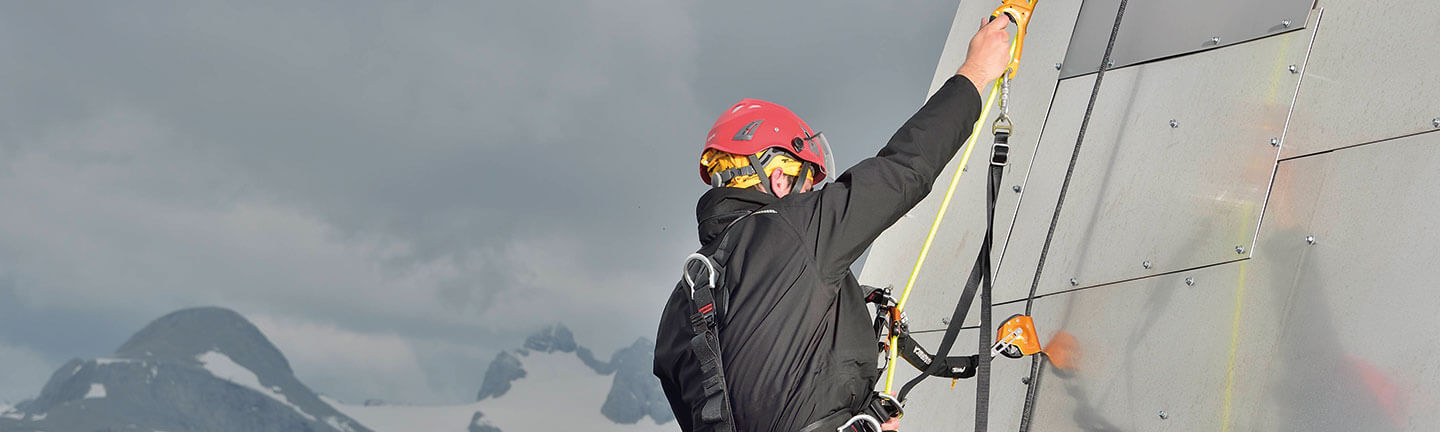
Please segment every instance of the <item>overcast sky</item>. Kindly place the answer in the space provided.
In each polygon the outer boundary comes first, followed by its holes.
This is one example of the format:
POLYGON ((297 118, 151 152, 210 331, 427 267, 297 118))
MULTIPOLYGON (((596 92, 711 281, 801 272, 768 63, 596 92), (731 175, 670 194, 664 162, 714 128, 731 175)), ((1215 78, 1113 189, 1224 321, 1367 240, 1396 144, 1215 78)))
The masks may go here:
POLYGON ((33 397, 52 371, 69 358, 106 356, 148 321, 179 308, 209 304, 232 308, 252 319, 286 353, 300 378, 318 391, 350 400, 374 398, 425 403, 471 401, 488 360, 545 323, 564 322, 602 357, 642 336, 653 338, 659 310, 675 281, 684 255, 698 247, 694 226, 694 201, 705 189, 695 170, 699 149, 713 118, 741 97, 763 98, 787 105, 828 136, 843 167, 872 154, 923 101, 955 9, 955 2, 934 0, 836 1, 793 6, 790 2, 626 0, 508 2, 188 1, 168 2, 0 2, 0 402, 33 397))

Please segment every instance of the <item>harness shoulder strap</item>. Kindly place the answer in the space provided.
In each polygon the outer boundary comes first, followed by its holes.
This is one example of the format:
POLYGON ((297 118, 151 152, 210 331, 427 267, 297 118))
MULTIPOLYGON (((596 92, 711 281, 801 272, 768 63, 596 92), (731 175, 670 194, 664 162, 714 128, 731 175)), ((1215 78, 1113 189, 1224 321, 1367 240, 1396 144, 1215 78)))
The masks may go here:
POLYGON ((723 283, 724 268, 728 263, 736 240, 729 232, 741 221, 755 214, 774 214, 779 213, 771 208, 745 214, 733 221, 722 231, 719 242, 709 255, 698 252, 687 256, 684 267, 684 281, 690 289, 690 322, 694 335, 688 345, 700 366, 704 398, 701 408, 700 421, 711 426, 715 432, 735 432, 735 427, 721 353, 720 336, 721 321, 728 302, 729 293, 723 283))

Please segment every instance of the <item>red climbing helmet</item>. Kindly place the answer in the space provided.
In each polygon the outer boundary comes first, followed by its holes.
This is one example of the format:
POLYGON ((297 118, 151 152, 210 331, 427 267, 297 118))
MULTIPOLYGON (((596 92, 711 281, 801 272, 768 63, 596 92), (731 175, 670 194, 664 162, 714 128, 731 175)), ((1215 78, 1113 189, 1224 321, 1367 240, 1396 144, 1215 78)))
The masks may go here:
MULTIPOLYGON (((731 107, 717 119, 708 134, 702 154, 706 151, 713 149, 739 155, 752 155, 771 148, 782 149, 815 166, 814 182, 818 184, 825 178, 834 163, 829 146, 822 133, 815 132, 800 118, 784 106, 766 101, 755 99, 744 99, 731 107)), ((701 165, 699 174, 708 185, 712 179, 707 173, 706 167, 701 165)))

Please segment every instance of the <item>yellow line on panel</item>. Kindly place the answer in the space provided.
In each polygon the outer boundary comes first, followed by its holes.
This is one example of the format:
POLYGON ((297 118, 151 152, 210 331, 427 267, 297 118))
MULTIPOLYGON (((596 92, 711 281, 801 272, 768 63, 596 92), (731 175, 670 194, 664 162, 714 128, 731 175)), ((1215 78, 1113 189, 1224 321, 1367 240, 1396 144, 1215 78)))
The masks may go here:
POLYGON ((1239 266, 1239 273, 1236 290, 1234 311, 1232 320, 1227 362, 1222 413, 1221 431, 1226 432, 1230 431, 1232 398, 1234 386, 1237 354, 1240 337, 1240 331, 1242 311, 1244 300, 1247 261, 1240 261, 1239 266))

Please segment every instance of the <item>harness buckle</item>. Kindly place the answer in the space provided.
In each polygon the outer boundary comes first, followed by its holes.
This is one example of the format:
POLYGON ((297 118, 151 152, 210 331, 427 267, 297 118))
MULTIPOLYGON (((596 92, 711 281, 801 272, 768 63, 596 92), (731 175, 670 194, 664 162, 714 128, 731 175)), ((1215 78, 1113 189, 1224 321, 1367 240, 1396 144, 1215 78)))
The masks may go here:
POLYGON ((992 148, 992 153, 991 166, 998 166, 1002 167, 1008 165, 1008 154, 1010 147, 1008 144, 1002 143, 997 141, 992 148))

